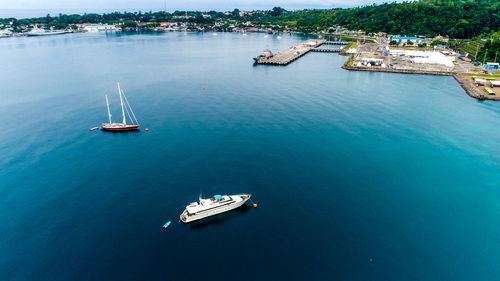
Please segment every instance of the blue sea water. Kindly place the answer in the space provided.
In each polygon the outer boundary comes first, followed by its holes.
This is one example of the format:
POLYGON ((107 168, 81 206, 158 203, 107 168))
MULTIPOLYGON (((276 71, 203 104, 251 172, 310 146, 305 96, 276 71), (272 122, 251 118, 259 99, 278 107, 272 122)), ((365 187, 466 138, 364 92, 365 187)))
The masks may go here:
POLYGON ((445 77, 344 71, 340 67, 346 58, 330 53, 311 53, 285 67, 253 66, 251 58, 265 48, 280 50, 301 41, 301 37, 228 34, 113 34, 97 33, 34 38, 0 39, 0 280, 500 280, 500 132, 500 103, 470 99, 451 77, 445 77), (198 195, 232 194, 250 192, 258 208, 245 207, 196 224, 184 225, 177 220, 186 205, 198 199, 198 195), (109 95, 114 120, 119 120, 120 113, 116 82, 120 83, 144 129, 137 133, 110 133, 87 130, 107 120, 104 95, 109 95), (161 228, 167 220, 173 221, 168 231, 161 228))

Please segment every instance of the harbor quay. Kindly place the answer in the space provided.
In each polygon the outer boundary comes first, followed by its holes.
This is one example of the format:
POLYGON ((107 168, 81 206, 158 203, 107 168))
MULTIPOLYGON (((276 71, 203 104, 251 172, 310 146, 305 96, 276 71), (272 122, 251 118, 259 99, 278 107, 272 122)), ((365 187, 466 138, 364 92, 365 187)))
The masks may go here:
POLYGON ((459 84, 470 97, 482 100, 500 100, 500 82, 495 80, 500 80, 499 76, 485 74, 487 71, 484 67, 462 60, 460 54, 446 48, 434 49, 427 49, 392 47, 383 44, 367 43, 365 44, 357 44, 356 48, 349 50, 350 57, 342 67, 347 70, 364 71, 389 72, 395 73, 410 74, 440 75, 453 76, 459 84))
POLYGON ((260 55, 254 58, 256 64, 281 65, 287 65, 292 62, 299 58, 313 49, 318 47, 325 43, 327 39, 311 39, 294 46, 292 46, 275 54, 273 54, 270 50, 266 50, 260 55))
POLYGON ((453 76, 458 83, 470 97, 481 100, 500 100, 500 75, 489 75, 482 66, 473 64, 466 60, 462 60, 460 54, 445 48, 434 49, 418 48, 391 47, 383 43, 357 43, 341 41, 328 41, 324 39, 310 39, 299 44, 280 51, 274 54, 269 50, 265 50, 262 54, 254 58, 256 64, 278 65, 285 66, 296 60, 309 52, 322 52, 337 53, 350 56, 342 67, 344 70, 387 72, 393 73, 453 76), (340 48, 324 48, 328 45, 340 45, 340 48))
POLYGON ((317 52, 340 53, 344 46, 349 44, 349 42, 339 41, 328 41, 325 39, 311 39, 294 46, 292 46, 277 53, 273 54, 270 50, 266 50, 260 55, 254 58, 255 64, 282 65, 287 65, 292 62, 311 51, 317 52), (327 46, 322 48, 319 47, 329 45, 339 46, 341 47, 333 48, 327 46))

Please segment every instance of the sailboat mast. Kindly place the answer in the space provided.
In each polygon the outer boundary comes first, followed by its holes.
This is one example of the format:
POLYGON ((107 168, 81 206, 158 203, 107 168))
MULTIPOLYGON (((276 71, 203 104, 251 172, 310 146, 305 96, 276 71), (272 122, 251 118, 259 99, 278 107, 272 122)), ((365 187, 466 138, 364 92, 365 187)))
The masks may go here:
POLYGON ((122 95, 119 83, 117 83, 118 87, 120 100, 122 112, 122 115, 123 119, 122 124, 126 124, 126 119, 124 110, 124 106, 123 102, 122 95))
POLYGON ((109 103, 107 95, 105 95, 106 99, 106 103, 108 112, 109 121, 110 125, 112 123, 111 119, 111 115, 109 107, 109 103))

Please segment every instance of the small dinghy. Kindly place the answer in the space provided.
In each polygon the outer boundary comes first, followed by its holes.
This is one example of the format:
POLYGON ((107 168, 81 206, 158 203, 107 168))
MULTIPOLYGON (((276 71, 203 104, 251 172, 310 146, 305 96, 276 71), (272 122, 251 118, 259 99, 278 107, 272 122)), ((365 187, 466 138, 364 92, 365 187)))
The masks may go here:
POLYGON ((166 222, 163 226, 163 229, 165 229, 169 227, 171 223, 171 221, 166 222))
POLYGON ((99 127, 93 127, 88 130, 93 131, 99 129, 99 127))

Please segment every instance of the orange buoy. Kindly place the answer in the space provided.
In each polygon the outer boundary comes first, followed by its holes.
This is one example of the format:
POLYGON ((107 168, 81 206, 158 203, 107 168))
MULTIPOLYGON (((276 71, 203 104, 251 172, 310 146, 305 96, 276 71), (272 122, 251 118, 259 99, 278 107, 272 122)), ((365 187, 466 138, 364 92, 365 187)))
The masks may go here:
POLYGON ((257 204, 253 204, 253 207, 256 208, 257 208, 257 204))
POLYGON ((205 88, 201 88, 204 90, 205 90, 205 88))
POLYGON ((148 127, 147 129, 146 127, 145 131, 149 131, 148 127))

